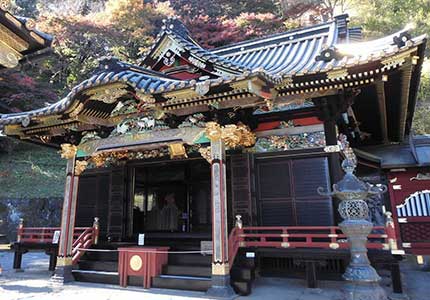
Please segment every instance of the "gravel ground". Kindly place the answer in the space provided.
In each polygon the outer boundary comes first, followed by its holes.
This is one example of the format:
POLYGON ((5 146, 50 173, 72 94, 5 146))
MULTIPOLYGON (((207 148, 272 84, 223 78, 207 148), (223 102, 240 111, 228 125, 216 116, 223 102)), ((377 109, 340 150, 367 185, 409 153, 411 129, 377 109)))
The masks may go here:
MULTIPOLYGON (((13 253, 8 251, 0 251, 0 263, 3 268, 3 273, 0 277, 0 300, 49 300, 53 299, 72 300, 83 298, 94 300, 124 299, 131 300, 137 299, 156 300, 207 299, 204 293, 157 289, 145 290, 133 287, 123 288, 116 286, 76 282, 63 286, 55 286, 49 280, 51 274, 48 270, 48 256, 40 252, 31 252, 23 255, 23 272, 18 273, 12 270, 13 253)), ((304 280, 279 278, 260 278, 255 282, 252 295, 247 297, 238 297, 238 299, 293 300, 341 300, 342 282, 328 281, 319 281, 319 289, 310 289, 304 288, 305 284, 304 280)), ((430 272, 420 272, 412 262, 403 262, 402 267, 403 279, 407 296, 401 299, 420 300, 430 299, 426 295, 430 295, 430 272)), ((387 273, 383 273, 381 285, 390 293, 390 280, 387 273)))

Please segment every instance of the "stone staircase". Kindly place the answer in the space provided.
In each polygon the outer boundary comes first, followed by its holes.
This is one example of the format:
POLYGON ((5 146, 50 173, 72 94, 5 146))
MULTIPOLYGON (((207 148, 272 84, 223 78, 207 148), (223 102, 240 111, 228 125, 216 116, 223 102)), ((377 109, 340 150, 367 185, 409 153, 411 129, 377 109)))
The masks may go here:
MULTIPOLYGON (((157 288, 173 289, 197 291, 207 291, 211 285, 211 255, 202 255, 198 253, 189 254, 171 253, 168 257, 168 264, 163 267, 162 274, 152 279, 152 287, 157 288)), ((115 246, 98 245, 91 248, 102 251, 92 252, 86 252, 78 263, 78 267, 73 271, 73 275, 76 281, 112 284, 119 285, 118 262, 118 252, 109 250, 116 250, 115 246)), ((231 270, 231 284, 237 294, 246 295, 250 294, 254 275, 255 266, 241 256, 237 254, 234 266, 231 270)), ((131 276, 129 278, 129 285, 136 286, 142 286, 142 279, 131 276)), ((192 250, 188 245, 187 250, 192 250)), ((179 251, 179 249, 174 250, 179 251)))

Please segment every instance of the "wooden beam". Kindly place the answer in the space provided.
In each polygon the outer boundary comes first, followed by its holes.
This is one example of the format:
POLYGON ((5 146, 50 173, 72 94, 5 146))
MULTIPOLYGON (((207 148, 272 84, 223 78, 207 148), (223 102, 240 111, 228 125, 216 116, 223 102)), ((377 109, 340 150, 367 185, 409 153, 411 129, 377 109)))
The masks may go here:
POLYGON ((377 81, 375 84, 376 91, 377 95, 379 112, 380 116, 380 124, 382 135, 382 139, 384 144, 388 143, 388 131, 386 103, 385 88, 385 83, 382 81, 377 81))
POLYGON ((291 127, 278 129, 256 132, 256 136, 259 137, 271 136, 292 135, 306 133, 318 132, 319 131, 324 131, 324 127, 323 124, 319 124, 315 125, 312 125, 295 127, 291 127))
POLYGON ((406 124, 407 114, 409 99, 411 80, 413 67, 410 62, 406 64, 401 68, 402 75, 401 78, 401 89, 400 105, 399 110, 400 108, 399 119, 399 142, 402 142, 404 139, 406 124))

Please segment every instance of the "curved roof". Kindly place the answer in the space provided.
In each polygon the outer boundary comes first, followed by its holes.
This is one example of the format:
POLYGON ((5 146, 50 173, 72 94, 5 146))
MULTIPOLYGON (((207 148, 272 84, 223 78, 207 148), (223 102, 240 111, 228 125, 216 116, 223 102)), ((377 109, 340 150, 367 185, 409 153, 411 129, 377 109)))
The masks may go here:
POLYGON ((228 97, 229 91, 260 96, 256 91, 256 86, 249 83, 258 77, 260 87, 264 86, 266 95, 269 89, 274 90, 281 95, 296 94, 300 90, 312 91, 319 88, 340 88, 372 82, 370 76, 382 73, 402 65, 403 60, 395 58, 399 55, 421 55, 417 47, 425 44, 426 36, 420 36, 412 39, 409 37, 399 42, 399 37, 406 35, 405 29, 387 37, 367 42, 348 42, 359 37, 358 29, 348 30, 344 18, 338 18, 332 21, 321 24, 210 50, 201 48, 190 36, 184 25, 175 19, 168 20, 155 44, 143 60, 144 67, 129 64, 113 60, 105 61, 93 76, 78 85, 62 100, 45 108, 27 112, 4 115, 0 115, 0 125, 18 124, 33 118, 59 114, 73 110, 82 99, 76 96, 88 90, 117 83, 124 83, 134 90, 149 96, 156 96, 158 105, 165 103, 177 103, 178 108, 182 107, 189 101, 209 99, 216 93, 222 97, 228 97), (160 61, 168 49, 179 55, 186 52, 198 60, 228 70, 221 75, 205 76, 193 79, 179 79, 151 69, 155 57, 160 61), (331 56, 324 58, 324 53, 329 50, 331 56), (168 38, 175 43, 164 43, 168 38), (177 101, 178 97, 185 97, 182 101, 177 101), (198 92, 203 85, 203 93, 198 92), (190 98, 189 93, 198 98, 190 98), (232 83, 241 83, 236 86, 232 83))

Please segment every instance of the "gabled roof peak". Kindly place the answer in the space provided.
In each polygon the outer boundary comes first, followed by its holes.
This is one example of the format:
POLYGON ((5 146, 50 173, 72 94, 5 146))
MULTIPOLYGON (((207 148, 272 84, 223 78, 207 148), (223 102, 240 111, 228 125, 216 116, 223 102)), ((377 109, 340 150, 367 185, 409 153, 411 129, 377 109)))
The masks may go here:
POLYGON ((162 32, 163 31, 170 31, 181 36, 185 38, 189 38, 190 33, 186 26, 175 16, 173 16, 163 20, 162 32))

